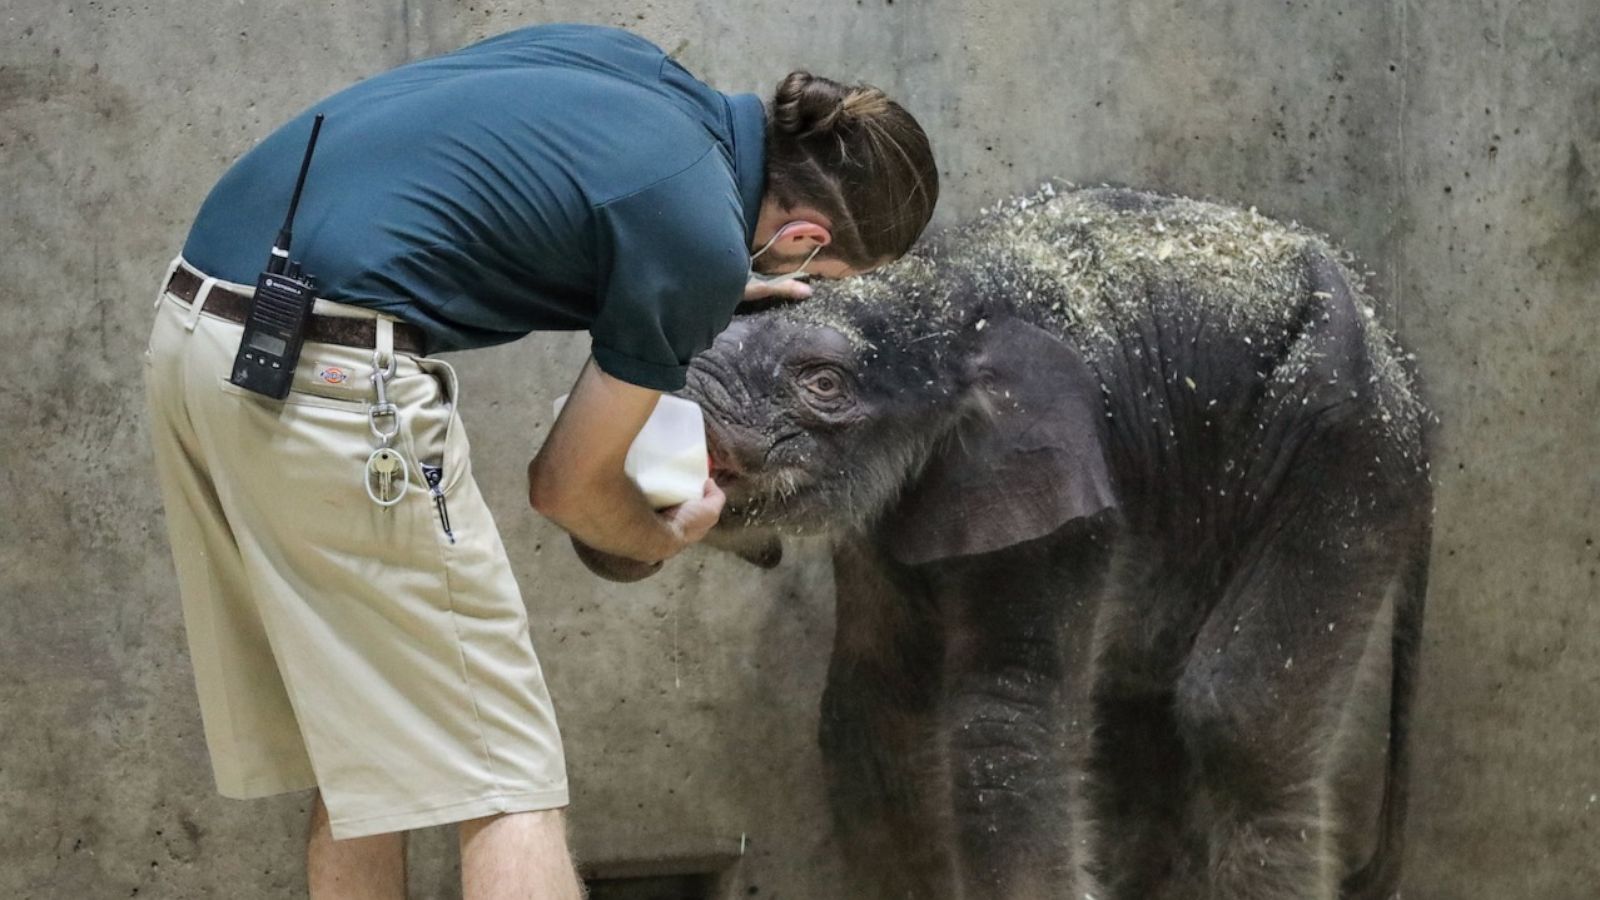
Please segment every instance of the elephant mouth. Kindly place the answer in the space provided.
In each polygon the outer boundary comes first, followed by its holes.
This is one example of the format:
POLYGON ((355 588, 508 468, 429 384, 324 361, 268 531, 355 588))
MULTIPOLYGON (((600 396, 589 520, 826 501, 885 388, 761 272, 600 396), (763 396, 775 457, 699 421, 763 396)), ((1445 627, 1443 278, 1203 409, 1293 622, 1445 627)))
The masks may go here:
POLYGON ((710 475, 719 488, 727 489, 742 481, 746 474, 733 455, 726 450, 727 440, 721 433, 721 427, 708 416, 706 426, 706 442, 710 475))
POLYGON ((706 439, 710 476, 727 497, 723 518, 717 529, 725 531, 783 523, 793 525, 797 499, 812 482, 810 473, 792 465, 773 465, 769 462, 744 459, 730 449, 735 439, 729 436, 724 425, 708 415, 706 419, 706 439))
POLYGON ((704 415, 709 475, 726 496, 723 519, 717 528, 725 530, 776 525, 795 525, 803 501, 802 497, 813 484, 814 475, 803 467, 772 458, 773 444, 756 444, 757 439, 748 426, 726 419, 715 403, 709 402, 703 392, 692 392, 687 395, 701 404, 704 415))

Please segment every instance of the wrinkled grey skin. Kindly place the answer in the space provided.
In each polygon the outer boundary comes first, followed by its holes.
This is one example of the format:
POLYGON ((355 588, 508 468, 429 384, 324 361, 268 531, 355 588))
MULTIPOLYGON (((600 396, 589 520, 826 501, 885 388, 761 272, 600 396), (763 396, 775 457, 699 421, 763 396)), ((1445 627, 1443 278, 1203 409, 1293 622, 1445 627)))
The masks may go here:
POLYGON ((1388 898, 1397 891, 1406 776, 1405 733, 1425 587, 1431 504, 1420 408, 1409 376, 1331 248, 1314 236, 1237 210, 1122 190, 1031 197, 952 235, 880 276, 836 288, 803 305, 740 318, 694 366, 686 395, 704 405, 728 508, 713 541, 762 564, 775 564, 780 534, 829 534, 833 538, 838 622, 820 732, 838 838, 850 864, 852 898, 1388 898))

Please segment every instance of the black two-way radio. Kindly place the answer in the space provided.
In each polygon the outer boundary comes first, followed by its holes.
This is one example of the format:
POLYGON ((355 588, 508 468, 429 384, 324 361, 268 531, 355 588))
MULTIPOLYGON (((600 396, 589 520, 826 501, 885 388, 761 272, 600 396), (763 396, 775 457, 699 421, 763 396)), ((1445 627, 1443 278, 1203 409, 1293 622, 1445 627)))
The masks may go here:
POLYGON ((318 114, 315 118, 284 223, 278 233, 265 271, 259 276, 230 379, 233 384, 278 400, 284 399, 289 393, 316 297, 313 276, 301 272, 300 263, 289 259, 293 222, 324 115, 318 114))

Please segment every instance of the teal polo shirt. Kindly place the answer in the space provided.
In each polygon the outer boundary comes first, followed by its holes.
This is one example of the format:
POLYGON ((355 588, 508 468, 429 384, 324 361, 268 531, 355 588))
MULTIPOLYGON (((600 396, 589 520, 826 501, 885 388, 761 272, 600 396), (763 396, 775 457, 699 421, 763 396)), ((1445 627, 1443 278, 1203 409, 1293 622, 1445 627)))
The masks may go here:
POLYGON ((491 346, 542 330, 589 330, 599 367, 619 379, 664 392, 682 387, 688 362, 725 327, 742 296, 763 185, 764 111, 756 95, 724 95, 697 80, 652 43, 621 30, 576 24, 527 27, 369 78, 314 105, 241 157, 213 188, 200 210, 182 253, 195 268, 224 280, 254 284, 287 208, 314 113, 326 115, 296 220, 292 253, 316 279, 321 297, 387 312, 422 329, 428 353, 491 346))

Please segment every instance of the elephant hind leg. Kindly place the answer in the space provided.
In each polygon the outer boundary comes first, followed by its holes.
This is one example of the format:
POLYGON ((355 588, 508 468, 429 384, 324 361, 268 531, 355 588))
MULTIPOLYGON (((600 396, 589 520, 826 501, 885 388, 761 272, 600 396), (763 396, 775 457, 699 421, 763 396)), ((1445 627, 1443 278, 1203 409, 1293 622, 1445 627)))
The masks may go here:
POLYGON ((1348 900, 1387 900, 1398 895, 1409 783, 1409 736, 1411 707, 1415 695, 1422 622, 1428 578, 1430 534, 1425 526, 1424 535, 1407 565, 1402 586, 1393 603, 1390 649, 1390 694, 1387 724, 1386 773, 1375 846, 1363 865, 1344 879, 1340 895, 1348 900))
POLYGON ((1178 853, 1171 884, 1158 896, 1221 900, 1331 900, 1337 897, 1337 868, 1328 779, 1314 753, 1270 738, 1251 736, 1251 730, 1205 721, 1190 713, 1183 729, 1193 758, 1186 824, 1188 838, 1174 845, 1178 853))
POLYGON ((1337 896, 1337 877, 1324 788, 1314 780, 1280 790, 1271 798, 1259 797, 1254 804, 1232 803, 1233 797, 1209 797, 1212 808, 1205 834, 1207 849, 1205 883, 1210 889, 1201 895, 1211 900, 1286 900, 1291 897, 1330 900, 1337 896))
POLYGON ((1250 567, 1231 584, 1198 635, 1175 691, 1175 719, 1191 764, 1192 789, 1188 822, 1203 851, 1203 888, 1191 895, 1219 900, 1336 900, 1348 865, 1344 849, 1355 830, 1370 843, 1377 817, 1347 822, 1351 789, 1380 796, 1385 782, 1381 764, 1359 779, 1340 778, 1351 747, 1382 740, 1353 724, 1382 719, 1390 692, 1366 671, 1367 647, 1389 640, 1390 609, 1404 591, 1405 543, 1384 535, 1296 535, 1280 532, 1254 554, 1250 567))
POLYGON ((1146 900, 1157 896, 1158 886, 1171 881, 1178 848, 1184 839, 1184 798, 1188 760, 1172 719, 1173 696, 1169 693, 1127 697, 1102 696, 1095 700, 1095 723, 1089 792, 1094 813, 1100 854, 1095 871, 1110 898, 1118 900, 1146 900))

